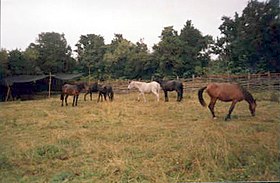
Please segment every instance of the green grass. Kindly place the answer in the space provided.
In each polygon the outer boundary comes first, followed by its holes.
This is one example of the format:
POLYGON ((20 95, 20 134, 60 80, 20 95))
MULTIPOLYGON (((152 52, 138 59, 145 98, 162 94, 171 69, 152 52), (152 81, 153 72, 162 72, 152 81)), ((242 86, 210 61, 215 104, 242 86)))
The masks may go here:
MULTIPOLYGON (((219 119, 213 120, 208 109, 200 106, 195 92, 186 94, 183 102, 177 104, 175 93, 170 93, 170 103, 163 102, 163 96, 161 92, 161 100, 158 104, 153 95, 146 95, 147 102, 137 102, 137 92, 128 94, 116 95, 115 101, 111 102, 96 103, 96 94, 93 101, 83 101, 81 96, 77 107, 61 107, 59 96, 44 100, 7 102, 0 104, 0 182, 175 182, 198 181, 279 181, 279 159, 279 120, 279 103, 266 100, 258 100, 257 112, 255 117, 251 117, 247 103, 243 102, 238 103, 229 122, 224 122, 230 103, 216 102, 216 113, 219 119)), ((210 100, 205 96, 206 101, 210 100)), ((73 102, 70 96, 69 101, 73 102)))

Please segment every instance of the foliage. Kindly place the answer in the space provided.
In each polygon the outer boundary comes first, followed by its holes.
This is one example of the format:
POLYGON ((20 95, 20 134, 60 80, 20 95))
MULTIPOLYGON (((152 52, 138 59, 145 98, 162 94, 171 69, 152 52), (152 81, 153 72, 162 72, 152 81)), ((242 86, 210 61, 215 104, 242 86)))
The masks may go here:
POLYGON ((158 45, 156 45, 153 47, 155 51, 155 56, 159 63, 159 73, 163 75, 175 75, 180 76, 189 77, 193 74, 199 75, 204 74, 203 68, 206 68, 210 59, 209 53, 207 50, 208 46, 211 42, 212 38, 209 36, 202 36, 201 32, 195 28, 193 26, 190 20, 189 20, 181 31, 179 35, 173 28, 173 26, 165 27, 161 35, 161 40, 158 45))
POLYGON ((28 48, 28 50, 34 51, 31 53, 35 54, 39 54, 36 60, 38 66, 42 72, 47 73, 51 72, 54 73, 64 72, 68 72, 72 70, 75 64, 74 60, 71 56, 72 52, 71 47, 67 45, 67 42, 64 36, 64 34, 61 34, 53 32, 46 32, 48 33, 43 33, 39 34, 39 37, 37 41, 36 40, 37 44, 33 43, 32 42, 28 48))
POLYGON ((98 78, 100 78, 100 74, 104 72, 105 70, 104 64, 102 63, 104 54, 105 54, 105 46, 104 39, 102 36, 93 34, 89 34, 85 35, 81 35, 80 39, 76 45, 78 50, 74 50, 78 53, 77 59, 81 68, 81 72, 92 74, 96 76, 98 78))
POLYGON ((229 70, 233 73, 237 73, 252 72, 252 73, 269 71, 274 72, 280 72, 280 21, 279 13, 280 14, 279 0, 270 0, 266 2, 259 2, 255 0, 251 0, 243 11, 242 15, 235 14, 234 18, 224 16, 222 19, 223 23, 219 28, 223 36, 217 40, 216 51, 220 54, 220 58, 226 62, 227 62, 227 70, 229 70))
POLYGON ((64 34, 50 32, 40 33, 35 43, 31 43, 25 51, 17 50, 13 50, 9 51, 5 50, 0 50, 0 78, 9 75, 55 73, 61 72, 65 73, 76 72, 82 72, 90 78, 102 80, 111 78, 118 79, 150 79, 155 76, 164 76, 168 78, 183 77, 190 77, 194 74, 200 76, 205 74, 226 73, 237 73, 280 72, 280 11, 279 0, 269 0, 265 2, 260 2, 256 0, 250 0, 241 14, 235 13, 234 17, 222 16, 222 23, 219 28, 222 35, 214 41, 212 37, 208 35, 204 35, 193 25, 191 20, 187 20, 186 23, 180 31, 175 30, 172 26, 164 27, 161 33, 159 42, 153 46, 153 50, 148 50, 147 46, 141 38, 139 42, 134 43, 124 38, 122 34, 116 34, 110 44, 105 44, 104 39, 101 35, 91 34, 81 35, 79 40, 76 45, 76 59, 73 58, 71 47, 67 43, 64 34), (217 59, 211 59, 211 54, 218 55, 217 59))
POLYGON ((9 72, 8 63, 8 54, 7 50, 2 49, 1 51, 0 49, 0 78, 2 78, 8 75, 10 71, 9 72))

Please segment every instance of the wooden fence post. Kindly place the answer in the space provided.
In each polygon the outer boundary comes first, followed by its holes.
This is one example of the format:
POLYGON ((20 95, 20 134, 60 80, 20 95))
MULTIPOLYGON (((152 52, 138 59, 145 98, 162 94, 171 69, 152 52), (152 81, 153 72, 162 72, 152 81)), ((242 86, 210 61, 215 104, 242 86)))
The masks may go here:
POLYGON ((251 76, 250 73, 248 73, 247 82, 247 88, 249 91, 250 85, 251 76))
POLYGON ((52 83, 51 78, 51 71, 49 74, 49 87, 48 98, 52 97, 51 96, 51 81, 52 83))

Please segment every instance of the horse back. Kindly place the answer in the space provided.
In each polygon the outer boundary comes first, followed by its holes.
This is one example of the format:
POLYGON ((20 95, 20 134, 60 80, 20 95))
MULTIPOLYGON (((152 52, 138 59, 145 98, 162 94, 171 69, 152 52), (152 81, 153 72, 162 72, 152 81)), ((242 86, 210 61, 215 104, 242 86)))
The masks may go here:
POLYGON ((238 84, 224 83, 210 83, 209 85, 208 83, 206 90, 208 94, 211 98, 216 98, 222 101, 228 102, 226 101, 231 101, 235 100, 240 101, 244 99, 244 96, 241 88, 238 84))
POLYGON ((179 91, 183 89, 183 85, 181 81, 173 80, 169 80, 171 81, 167 81, 164 83, 162 83, 162 86, 163 90, 170 91, 177 90, 179 91))
POLYGON ((62 89, 62 93, 70 95, 75 95, 79 94, 79 91, 77 86, 75 85, 74 85, 67 84, 63 85, 62 89))

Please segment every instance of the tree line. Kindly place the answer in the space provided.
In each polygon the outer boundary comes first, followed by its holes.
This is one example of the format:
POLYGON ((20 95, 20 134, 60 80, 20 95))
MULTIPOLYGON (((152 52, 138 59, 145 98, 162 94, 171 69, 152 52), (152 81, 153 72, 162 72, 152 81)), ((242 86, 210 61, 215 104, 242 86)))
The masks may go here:
POLYGON ((280 72, 280 13, 279 0, 270 0, 266 2, 260 2, 253 0, 248 2, 241 15, 236 13, 233 17, 222 16, 222 23, 219 28, 221 33, 221 37, 215 39, 209 35, 204 36, 198 29, 194 27, 191 20, 187 20, 186 23, 180 31, 174 30, 173 26, 164 27, 160 35, 160 41, 153 46, 153 51, 150 51, 145 43, 141 40, 138 42, 134 43, 124 38, 122 34, 116 34, 110 44, 105 44, 104 39, 101 35, 91 34, 81 35, 74 50, 67 44, 64 34, 52 32, 40 33, 35 43, 31 43, 24 51, 18 49, 9 51, 2 49, 0 52, 0 78, 11 75, 32 74, 65 73, 81 72, 92 76, 97 79, 107 79, 111 78, 128 79, 140 78, 145 79, 149 79, 153 76, 180 77, 189 77, 193 75, 218 74, 226 73, 233 74, 245 73, 274 72, 280 72), (211 57, 212 53, 219 56, 214 59, 211 57), (74 52, 76 56, 74 59, 73 54, 74 52))

